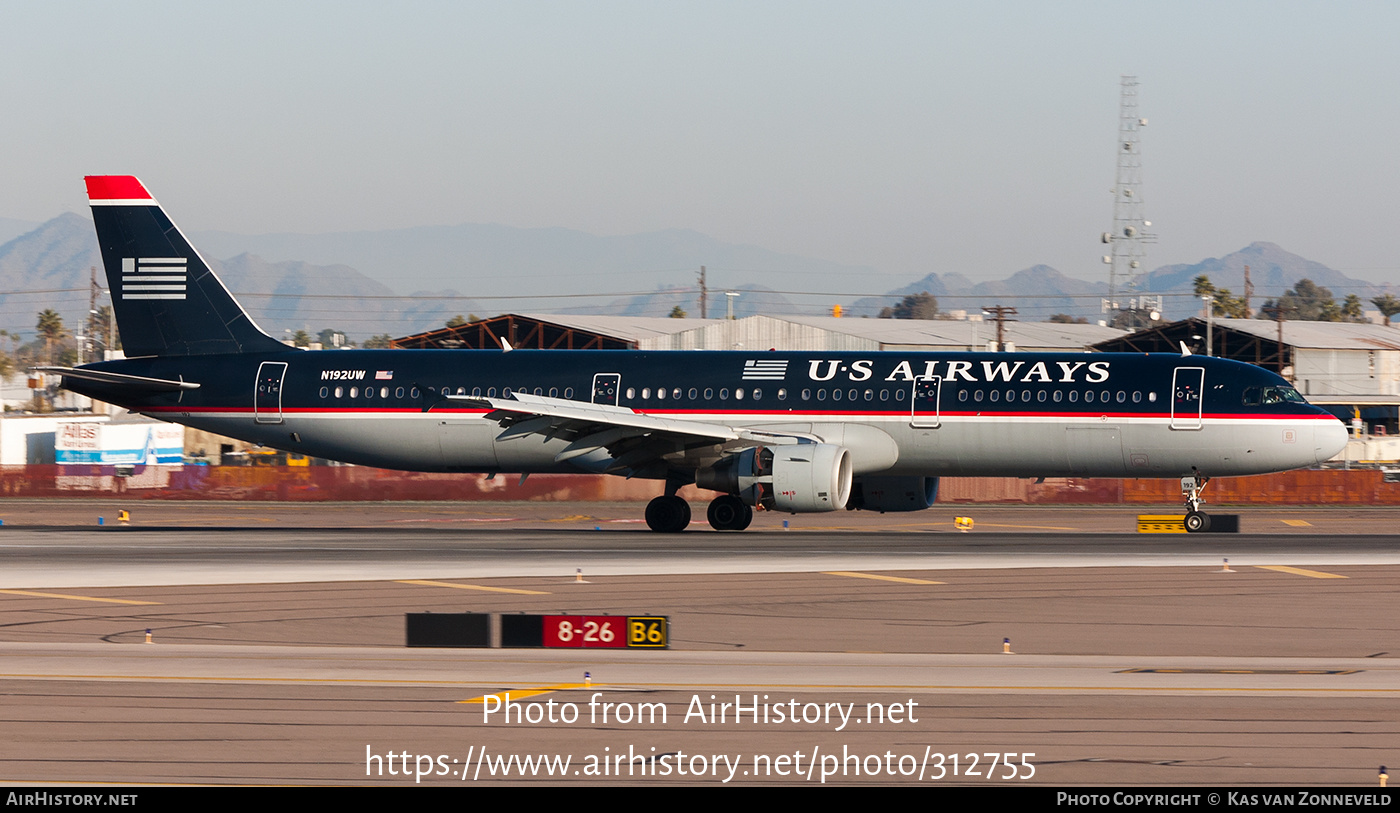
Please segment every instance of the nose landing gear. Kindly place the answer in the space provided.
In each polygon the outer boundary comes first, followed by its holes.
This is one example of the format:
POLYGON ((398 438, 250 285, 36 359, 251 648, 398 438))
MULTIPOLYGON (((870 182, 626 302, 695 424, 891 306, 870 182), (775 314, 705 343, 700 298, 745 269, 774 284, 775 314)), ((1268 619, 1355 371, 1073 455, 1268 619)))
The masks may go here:
POLYGON ((1200 510, 1200 506, 1204 502, 1201 495, 1210 478, 1193 468, 1193 475, 1181 478, 1180 483, 1188 510, 1184 520, 1184 526, 1189 533, 1209 531, 1211 524, 1210 515, 1200 510))

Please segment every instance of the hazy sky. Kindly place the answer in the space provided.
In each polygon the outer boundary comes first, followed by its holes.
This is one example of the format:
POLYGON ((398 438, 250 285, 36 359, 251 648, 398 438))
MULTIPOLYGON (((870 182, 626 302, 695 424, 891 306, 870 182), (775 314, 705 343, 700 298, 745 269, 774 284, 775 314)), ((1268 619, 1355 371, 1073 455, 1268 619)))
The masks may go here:
POLYGON ((881 275, 859 286, 880 291, 935 270, 993 279, 1042 261, 1080 278, 1104 278, 1098 234, 1110 227, 1120 74, 1140 79, 1146 211, 1160 237, 1147 266, 1198 261, 1264 239, 1359 277, 1400 282, 1400 260, 1393 253, 1400 171, 1395 142, 1400 129, 1400 4, 1389 2, 754 2, 171 2, 0 2, 0 216, 40 221, 66 210, 86 212, 82 174, 137 174, 186 230, 325 232, 467 222, 569 227, 607 236, 679 227, 770 249, 875 267, 881 275))

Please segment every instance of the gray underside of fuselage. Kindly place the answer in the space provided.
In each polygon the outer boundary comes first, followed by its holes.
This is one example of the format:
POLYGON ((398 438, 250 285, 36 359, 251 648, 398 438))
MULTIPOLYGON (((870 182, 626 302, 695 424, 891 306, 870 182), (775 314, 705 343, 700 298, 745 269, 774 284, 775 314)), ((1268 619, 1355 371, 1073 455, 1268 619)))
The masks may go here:
MULTIPOLYGON (((1198 428, 1173 428, 1166 419, 1011 420, 976 417, 943 418, 936 426, 912 426, 907 418, 827 424, 789 420, 745 421, 743 425, 809 435, 825 441, 841 442, 838 428, 855 424, 879 429, 897 445, 897 461, 867 452, 858 444, 850 445, 857 474, 944 476, 1067 476, 1130 478, 1173 477, 1190 474, 1193 468, 1212 476, 1234 476, 1287 470, 1315 464, 1320 453, 1315 440, 1315 421, 1201 421, 1198 428)), ((560 464, 553 460, 569 441, 527 436, 496 442, 501 427, 480 417, 425 413, 379 417, 285 415, 280 423, 256 423, 251 416, 182 416, 180 423, 275 448, 367 466, 416 471, 571 473, 597 471, 586 458, 560 464)))

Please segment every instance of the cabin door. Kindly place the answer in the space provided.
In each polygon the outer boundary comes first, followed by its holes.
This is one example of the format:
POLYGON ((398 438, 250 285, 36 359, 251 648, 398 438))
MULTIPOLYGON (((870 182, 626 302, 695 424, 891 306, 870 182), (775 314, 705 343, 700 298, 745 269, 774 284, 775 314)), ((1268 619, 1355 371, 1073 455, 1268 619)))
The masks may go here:
POLYGON ((1199 430, 1203 427, 1202 414, 1203 410, 1204 368, 1198 367, 1184 367, 1174 369, 1171 398, 1170 428, 1182 430, 1199 430))
POLYGON ((255 384, 254 403, 254 415, 255 423, 264 424, 279 424, 283 423, 282 408, 282 388, 286 370, 288 365, 284 362, 262 362, 259 367, 255 384))
POLYGON ((914 380, 912 388, 911 426, 921 428, 938 428, 940 424, 941 377, 933 376, 914 380))
POLYGON ((592 403, 617 406, 619 402, 620 382, 620 373, 599 373, 594 376, 593 382, 592 403))

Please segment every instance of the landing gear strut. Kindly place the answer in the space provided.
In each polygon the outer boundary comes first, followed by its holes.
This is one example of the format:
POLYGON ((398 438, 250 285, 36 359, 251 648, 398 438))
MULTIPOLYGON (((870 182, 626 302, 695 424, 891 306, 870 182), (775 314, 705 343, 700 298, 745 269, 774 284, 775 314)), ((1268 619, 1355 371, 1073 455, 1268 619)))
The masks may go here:
POLYGON ((721 495, 711 502, 707 510, 707 518, 712 527, 717 530, 741 531, 747 528, 753 519, 753 508, 734 495, 721 495))
POLYGON ((1208 531, 1212 525, 1210 515, 1200 510, 1200 505, 1204 502, 1201 495, 1210 478, 1201 474, 1193 466, 1193 475, 1181 478, 1181 486, 1188 512, 1184 519, 1184 526, 1188 532, 1201 532, 1208 531))

